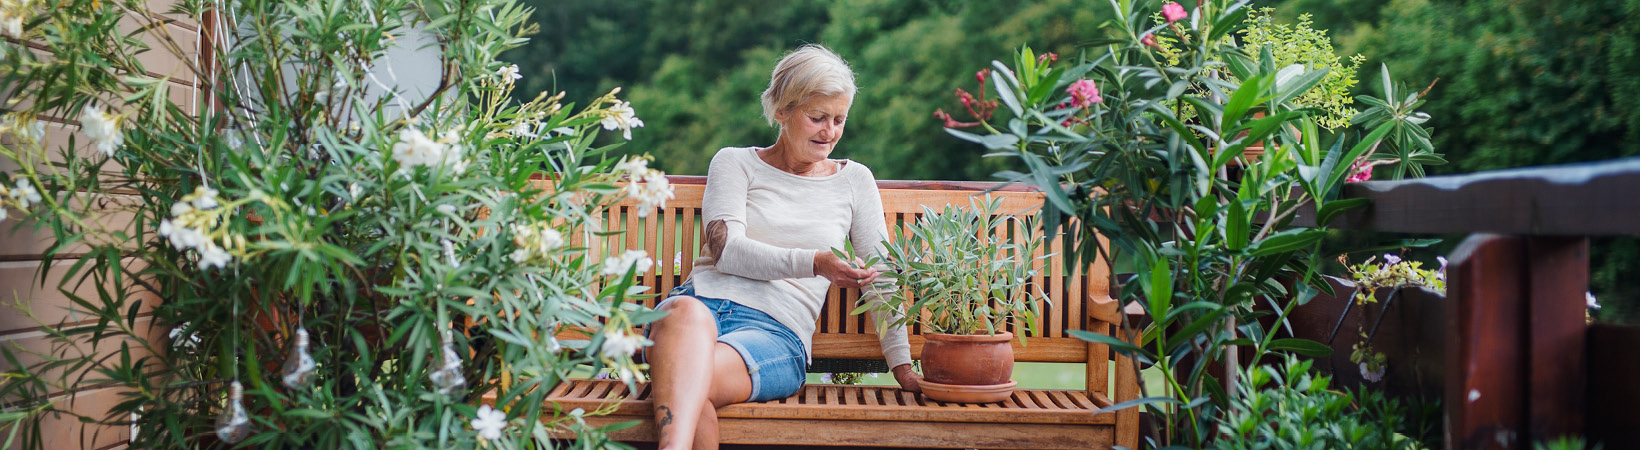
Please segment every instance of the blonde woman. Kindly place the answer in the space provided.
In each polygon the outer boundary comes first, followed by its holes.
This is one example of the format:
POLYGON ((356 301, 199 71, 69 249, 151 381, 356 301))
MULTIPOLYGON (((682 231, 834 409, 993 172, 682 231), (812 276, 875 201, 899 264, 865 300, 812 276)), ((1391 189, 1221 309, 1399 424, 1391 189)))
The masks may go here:
MULTIPOLYGON (((872 284, 879 270, 839 259, 829 250, 853 242, 855 254, 880 254, 886 230, 880 197, 871 171, 856 161, 830 158, 843 134, 856 88, 851 68, 838 55, 820 45, 806 45, 786 55, 776 66, 761 101, 765 118, 781 132, 770 146, 722 148, 711 161, 703 202, 706 244, 688 282, 673 291, 656 307, 670 314, 650 327, 649 336, 656 343, 646 351, 651 370, 660 449, 718 448, 717 408, 730 404, 781 399, 797 393, 804 382, 816 322, 830 287, 864 288, 867 301, 893 294, 891 289, 872 284)), ((898 326, 881 335, 881 349, 902 389, 917 392, 920 376, 913 371, 905 329, 898 326)))

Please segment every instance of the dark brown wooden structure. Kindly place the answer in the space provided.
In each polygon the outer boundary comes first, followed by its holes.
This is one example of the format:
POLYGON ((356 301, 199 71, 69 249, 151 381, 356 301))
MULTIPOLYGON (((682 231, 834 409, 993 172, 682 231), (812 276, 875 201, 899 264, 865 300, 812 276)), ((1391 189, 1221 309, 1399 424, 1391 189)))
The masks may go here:
POLYGON ((1640 401, 1640 386, 1633 378, 1640 370, 1640 331, 1630 328, 1586 325, 1585 314, 1589 267, 1588 236, 1640 235, 1640 162, 1640 158, 1599 163, 1500 171, 1402 181, 1376 181, 1346 185, 1343 197, 1371 199, 1371 206, 1338 219, 1332 226, 1348 229, 1409 233, 1465 233, 1470 235, 1450 257, 1444 399, 1447 447, 1455 449, 1529 448, 1538 441, 1579 434, 1610 448, 1640 448, 1640 415, 1632 407, 1640 401))
MULTIPOLYGON (((1139 397, 1137 376, 1128 357, 1113 354, 1107 345, 1090 343, 1068 334, 1075 329, 1116 336, 1121 320, 1115 300, 1109 296, 1109 268, 1101 262, 1064 273, 1063 242, 1057 240, 1041 248, 1036 256, 1054 254, 1042 262, 1032 282, 1048 295, 1039 326, 1043 334, 1029 337, 1027 346, 1013 344, 1017 361, 1084 363, 1086 368, 1086 389, 1074 390, 1020 389, 1006 402, 987 404, 942 403, 893 388, 875 386, 809 385, 792 397, 778 401, 732 405, 719 410, 721 437, 725 444, 988 448, 1108 449, 1118 445, 1136 449, 1138 441, 1138 408, 1102 413, 1100 409, 1139 397)), ((672 176, 676 196, 668 205, 640 218, 631 202, 611 207, 603 218, 609 230, 624 229, 627 233, 611 236, 583 236, 595 257, 641 248, 657 258, 654 270, 639 275, 639 282, 662 294, 686 280, 701 239, 699 216, 704 177, 672 176)), ((925 205, 937 210, 948 204, 968 206, 971 197, 988 190, 1002 202, 1002 211, 1025 217, 1043 205, 1042 193, 1016 186, 966 182, 879 181, 886 219, 891 231, 917 221, 925 205)), ((616 440, 652 442, 656 438, 648 386, 641 383, 635 392, 609 380, 569 380, 552 391, 548 400, 562 410, 596 410, 611 403, 619 403, 611 415, 586 418, 590 424, 603 425, 639 420, 642 424, 613 433, 616 440)), ((875 327, 865 316, 849 316, 860 294, 856 289, 832 289, 818 322, 812 351, 814 359, 882 360, 875 327)), ((1011 220, 992 232, 1012 238, 1022 235, 1023 222, 1011 220)), ((923 330, 914 326, 909 328, 913 358, 920 358, 923 330)), ((585 338, 571 331, 564 339, 585 338)))

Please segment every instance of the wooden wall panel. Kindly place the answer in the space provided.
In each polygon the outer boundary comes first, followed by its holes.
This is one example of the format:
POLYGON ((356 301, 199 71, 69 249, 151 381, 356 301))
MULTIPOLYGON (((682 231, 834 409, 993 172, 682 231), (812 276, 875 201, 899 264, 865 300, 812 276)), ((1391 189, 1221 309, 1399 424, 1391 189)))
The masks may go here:
MULTIPOLYGON (((58 243, 50 227, 35 228, 34 223, 24 222, 20 223, 14 218, 0 224, 0 261, 17 261, 38 260, 42 254, 58 243)), ((133 223, 136 217, 134 203, 140 201, 139 197, 123 195, 95 196, 88 194, 81 194, 80 201, 91 202, 93 214, 85 222, 111 230, 123 230, 129 235, 134 232, 133 223)), ((91 248, 82 242, 68 245, 57 252, 58 257, 70 257, 86 253, 91 248)), ((136 245, 136 242, 114 242, 90 241, 95 244, 115 244, 123 247, 136 245)))
MULTIPOLYGON (((122 445, 130 441, 130 424, 112 425, 82 425, 78 417, 67 414, 47 414, 41 421, 44 448, 49 450, 66 449, 100 449, 122 445)), ((120 390, 115 388, 101 388, 82 391, 72 394, 58 396, 53 399, 59 407, 101 421, 105 419, 112 406, 120 401, 120 390)), ((21 449, 20 442, 11 449, 21 449)))
MULTIPOLYGON (((152 325, 152 317, 146 316, 133 321, 133 331, 143 336, 152 344, 146 347, 130 335, 105 336, 93 341, 89 335, 82 335, 71 342, 59 342, 42 331, 30 331, 0 337, 0 344, 13 354, 21 365, 28 366, 43 362, 50 358, 79 358, 83 356, 117 354, 123 344, 129 346, 131 360, 164 354, 164 350, 161 346, 170 331, 155 329, 152 325)), ((81 387, 95 387, 105 383, 98 382, 103 376, 92 371, 76 370, 70 373, 68 367, 45 372, 44 376, 48 381, 65 375, 80 380, 81 387)), ((0 371, 9 371, 15 369, 8 361, 0 360, 0 371)), ((53 387, 51 395, 61 395, 64 391, 53 387)), ((16 401, 16 398, 0 398, 0 401, 16 401)))
MULTIPOLYGON (((12 261, 0 262, 0 297, 0 305, 9 305, 0 316, 0 330, 7 330, 0 336, 35 330, 40 324, 81 323, 89 319, 82 314, 73 313, 70 309, 72 305, 68 294, 60 291, 58 287, 65 273, 78 260, 62 259, 53 261, 45 281, 41 283, 41 263, 37 261, 12 261), (29 304, 33 317, 12 310, 8 307, 18 301, 25 301, 29 304)), ((89 280, 80 281, 82 273, 71 280, 64 288, 80 298, 97 299, 97 287, 89 280)), ((145 290, 132 288, 128 302, 143 301, 141 313, 145 314, 161 301, 158 296, 145 290)), ((146 262, 132 258, 126 260, 124 267, 129 273, 138 273, 146 267, 146 262)))
MULTIPOLYGON (((98 342, 80 341, 80 351, 52 343, 39 326, 43 323, 78 324, 90 318, 70 312, 68 294, 57 289, 63 273, 75 261, 62 258, 45 267, 52 271, 42 278, 41 256, 55 241, 50 229, 33 230, 33 224, 19 223, 14 209, 12 218, 0 223, 0 306, 0 345, 10 347, 24 365, 39 361, 39 354, 75 355, 82 350, 107 355, 118 349, 123 338, 104 338, 98 342), (9 308, 17 304, 25 305, 36 315, 34 319, 9 308)), ((120 30, 146 43, 151 48, 133 56, 151 76, 169 78, 167 95, 171 103, 191 114, 198 114, 201 103, 195 74, 184 66, 183 60, 199 60, 208 28, 203 29, 186 16, 168 13, 179 0, 156 0, 149 3, 153 15, 147 17, 127 16, 119 21, 120 30), (151 31, 162 31, 184 51, 181 56, 173 54, 151 31)), ((82 424, 78 418, 66 414, 44 417, 40 424, 45 449, 99 449, 127 446, 131 428, 127 422, 113 425, 82 424)), ((77 111, 50 111, 39 118, 47 124, 43 146, 47 151, 47 160, 34 163, 62 162, 65 149, 87 155, 94 153, 78 130, 77 111)), ((119 399, 120 391, 111 387, 81 385, 53 397, 59 407, 103 421, 108 412, 119 399)), ((129 230, 135 215, 128 207, 139 198, 127 195, 95 197, 81 193, 75 201, 96 202, 92 221, 111 229, 129 230)), ((152 307, 161 300, 151 293, 133 292, 127 301, 142 300, 143 307, 135 326, 155 342, 163 342, 166 331, 149 327, 152 307)), ((27 110, 34 100, 18 93, 34 92, 26 86, 12 86, 0 92, 0 104, 7 111, 27 110)), ((84 298, 97 298, 97 286, 70 282, 66 290, 84 298)), ((0 160, 0 170, 11 174, 21 169, 18 162, 0 160)), ((38 57, 48 60, 52 57, 39 43, 26 43, 38 57)), ((84 253, 85 245, 58 250, 60 257, 84 253)), ((126 268, 132 272, 141 271, 141 262, 128 259, 126 268)), ((110 96, 102 99, 121 111, 122 100, 110 96)), ((149 352, 133 347, 133 357, 149 356, 149 352)), ((103 171, 121 171, 118 165, 107 165, 103 171)), ((10 370, 9 363, 0 362, 0 371, 10 370)), ((138 245, 134 242, 117 242, 121 245, 138 245)), ((11 140, 0 145, 16 145, 11 140)))

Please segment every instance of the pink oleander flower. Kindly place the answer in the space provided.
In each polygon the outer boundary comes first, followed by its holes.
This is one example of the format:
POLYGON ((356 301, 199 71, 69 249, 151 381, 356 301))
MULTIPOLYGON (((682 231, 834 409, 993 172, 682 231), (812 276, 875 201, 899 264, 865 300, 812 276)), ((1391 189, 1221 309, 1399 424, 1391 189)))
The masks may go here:
POLYGON ((1351 183, 1371 180, 1372 175, 1373 165, 1369 164, 1364 160, 1359 160, 1351 166, 1352 174, 1348 177, 1346 181, 1351 183))
POLYGON ((1161 48, 1157 42, 1153 34, 1147 33, 1140 38, 1140 43, 1148 47, 1151 47, 1160 50, 1161 48))
POLYGON ((1188 14, 1184 8, 1179 3, 1171 2, 1164 5, 1162 9, 1162 13, 1165 20, 1170 24, 1186 18, 1188 14))
POLYGON ((978 82, 982 84, 986 82, 988 76, 992 69, 985 68, 987 69, 982 69, 976 72, 976 78, 978 82))
POLYGON ((1071 106, 1078 108, 1085 108, 1097 103, 1102 103, 1103 100, 1096 85, 1092 80, 1084 79, 1079 79, 1071 84, 1067 89, 1066 92, 1071 95, 1071 106))

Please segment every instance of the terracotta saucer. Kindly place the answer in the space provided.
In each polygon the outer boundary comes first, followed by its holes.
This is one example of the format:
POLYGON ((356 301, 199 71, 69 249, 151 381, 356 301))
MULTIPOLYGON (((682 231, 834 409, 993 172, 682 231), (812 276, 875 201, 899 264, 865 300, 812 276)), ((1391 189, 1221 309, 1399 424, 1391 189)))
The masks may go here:
POLYGON ((953 385, 930 382, 925 379, 919 382, 924 395, 931 399, 944 402, 965 403, 992 403, 1008 400, 1018 382, 1011 380, 1004 384, 986 385, 953 385))

